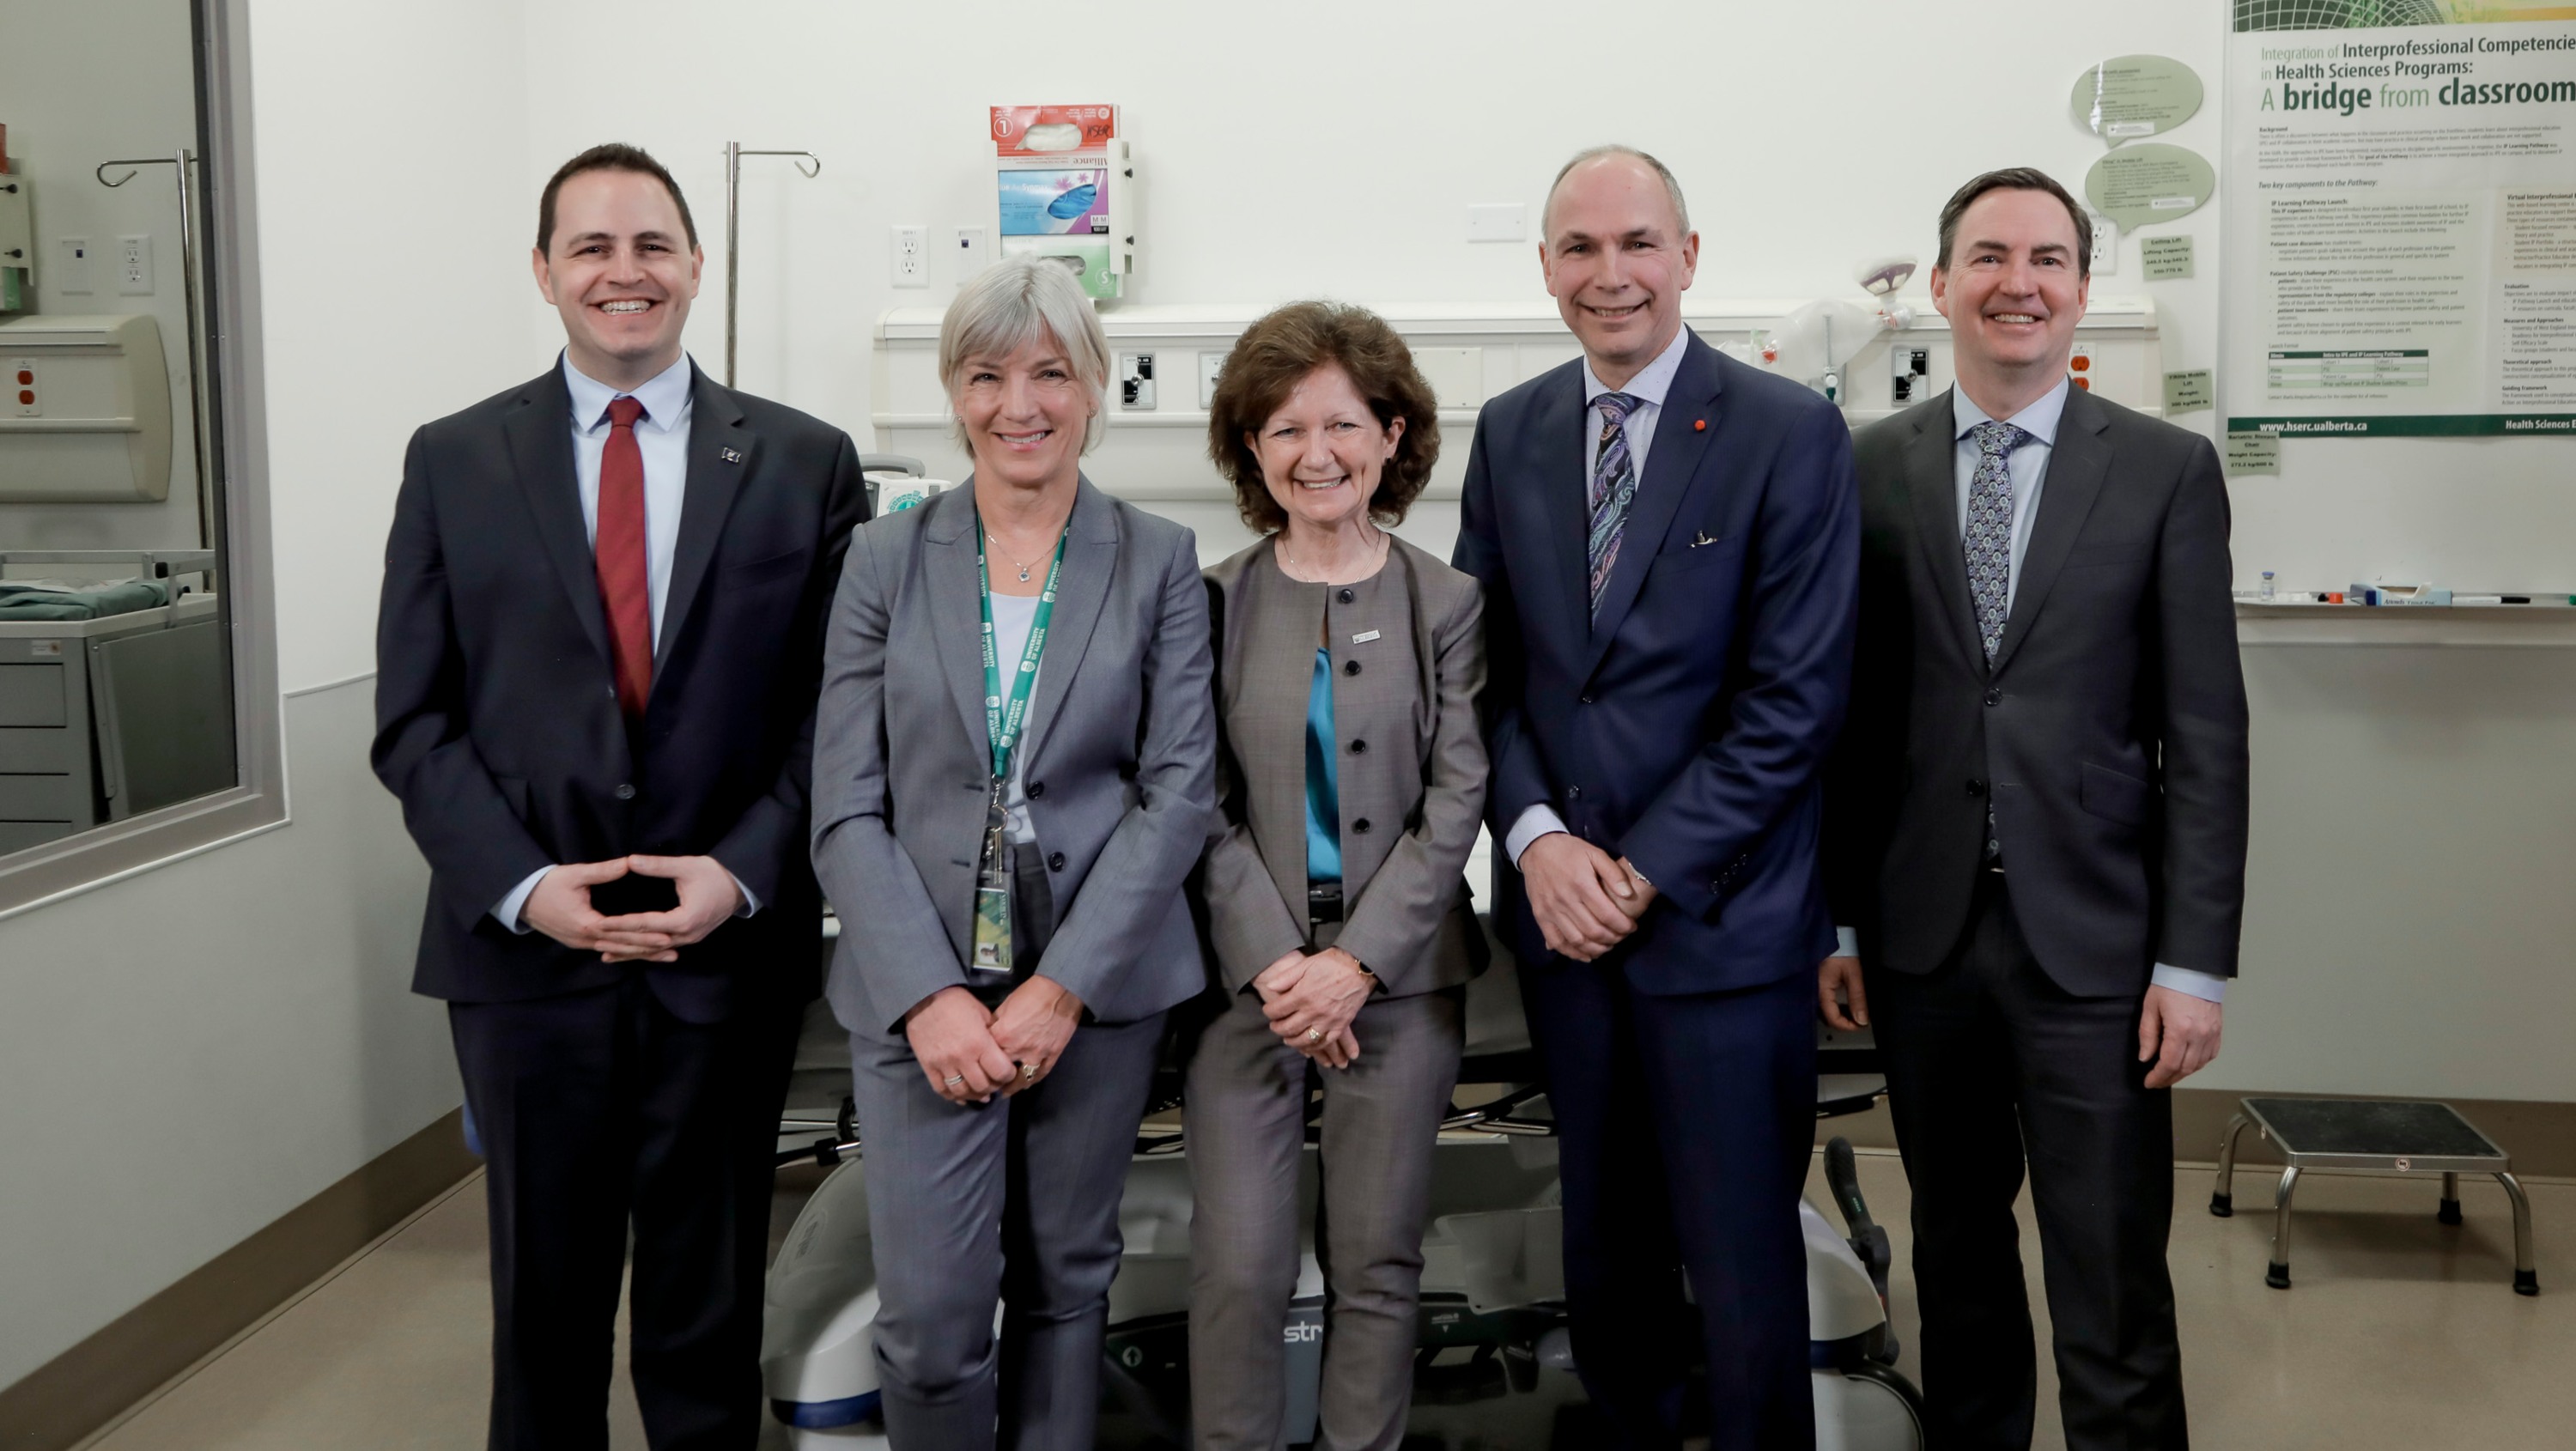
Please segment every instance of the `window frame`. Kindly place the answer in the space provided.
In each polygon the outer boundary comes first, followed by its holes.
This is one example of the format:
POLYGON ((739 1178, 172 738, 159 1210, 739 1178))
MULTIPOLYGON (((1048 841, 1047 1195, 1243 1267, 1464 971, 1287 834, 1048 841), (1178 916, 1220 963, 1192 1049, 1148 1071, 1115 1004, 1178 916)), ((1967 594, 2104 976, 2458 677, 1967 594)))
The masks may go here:
POLYGON ((198 119, 197 224, 204 241, 199 262, 206 349, 209 451, 221 468, 215 544, 225 599, 237 774, 229 788, 14 853, 0 867, 0 918, 10 917, 278 827, 287 822, 269 515, 267 445, 247 37, 249 0, 193 0, 192 17, 198 119))

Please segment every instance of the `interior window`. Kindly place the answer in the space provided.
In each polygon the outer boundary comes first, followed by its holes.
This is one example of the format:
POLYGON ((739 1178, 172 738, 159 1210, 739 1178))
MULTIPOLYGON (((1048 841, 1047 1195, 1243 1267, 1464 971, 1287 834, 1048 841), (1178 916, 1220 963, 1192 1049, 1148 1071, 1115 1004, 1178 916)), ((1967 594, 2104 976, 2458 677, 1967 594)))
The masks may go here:
POLYGON ((0 1, 0 471, 0 860, 233 787, 238 780, 218 399, 208 320, 216 314, 198 15, 192 0, 86 0, 76 5, 0 1))

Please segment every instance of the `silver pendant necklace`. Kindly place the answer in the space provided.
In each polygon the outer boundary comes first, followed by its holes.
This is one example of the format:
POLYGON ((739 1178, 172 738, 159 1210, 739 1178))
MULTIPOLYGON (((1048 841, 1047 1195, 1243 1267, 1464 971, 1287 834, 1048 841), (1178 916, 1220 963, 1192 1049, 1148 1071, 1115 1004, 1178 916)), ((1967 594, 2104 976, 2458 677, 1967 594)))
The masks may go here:
MULTIPOLYGON (((1017 571, 1017 580, 1024 583, 1030 580, 1034 561, 1022 562, 1014 558, 1010 560, 1017 571)), ((1008 556, 1009 552, 994 533, 988 529, 987 536, 996 550, 1008 556)))

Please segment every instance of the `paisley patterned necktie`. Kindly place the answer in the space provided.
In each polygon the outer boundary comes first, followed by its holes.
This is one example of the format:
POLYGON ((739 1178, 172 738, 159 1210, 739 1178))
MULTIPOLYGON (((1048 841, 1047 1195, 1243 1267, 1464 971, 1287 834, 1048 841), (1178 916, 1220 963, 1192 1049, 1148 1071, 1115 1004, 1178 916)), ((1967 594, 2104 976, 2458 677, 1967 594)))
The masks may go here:
POLYGON ((2010 600, 2010 561, 2014 506, 2008 463, 2011 452, 2035 436, 2011 423, 1988 421, 1972 429, 1980 452, 1970 485, 1964 545, 1966 567, 1985 659, 1992 666, 2006 625, 2010 600))

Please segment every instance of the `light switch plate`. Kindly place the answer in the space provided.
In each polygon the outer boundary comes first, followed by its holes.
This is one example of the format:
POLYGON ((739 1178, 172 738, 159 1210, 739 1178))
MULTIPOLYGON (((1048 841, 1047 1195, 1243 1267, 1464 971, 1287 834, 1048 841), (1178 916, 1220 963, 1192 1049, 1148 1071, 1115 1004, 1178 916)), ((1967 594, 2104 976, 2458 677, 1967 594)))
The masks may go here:
POLYGON ((1524 203, 1468 204, 1466 239, 1471 242, 1497 242, 1514 243, 1526 240, 1526 209, 1524 203))

